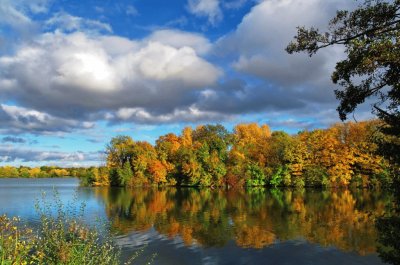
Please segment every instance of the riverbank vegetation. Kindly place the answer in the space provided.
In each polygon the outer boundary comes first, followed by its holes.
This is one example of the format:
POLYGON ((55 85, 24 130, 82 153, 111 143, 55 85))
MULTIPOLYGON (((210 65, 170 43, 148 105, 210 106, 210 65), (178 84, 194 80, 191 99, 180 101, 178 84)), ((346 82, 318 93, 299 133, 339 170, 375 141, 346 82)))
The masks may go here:
POLYGON ((281 131, 272 132, 268 126, 254 123, 237 125, 230 133, 221 125, 203 125, 196 128, 185 127, 180 135, 169 133, 159 137, 154 145, 144 141, 134 141, 130 136, 120 136, 113 138, 106 148, 107 160, 107 167, 93 168, 85 178, 86 184, 101 186, 133 186, 156 185, 201 186, 271 186, 302 187, 306 186, 321 187, 355 186, 359 187, 386 186, 392 184, 392 177, 399 168, 390 161, 390 156, 385 157, 379 154, 379 147, 384 142, 398 141, 400 139, 388 137, 379 131, 385 125, 376 119, 371 121, 339 123, 328 128, 300 132, 294 136, 281 131))
POLYGON ((32 229, 25 226, 20 219, 15 217, 10 218, 5 215, 0 216, 0 264, 4 265, 23 264, 63 264, 67 265, 90 264, 101 264, 108 265, 119 264, 120 256, 118 248, 114 246, 112 242, 104 233, 100 236, 98 229, 85 225, 76 215, 68 216, 62 208, 58 208, 56 215, 52 214, 49 209, 42 210, 39 226, 32 229))
POLYGON ((64 168, 52 166, 32 167, 34 168, 23 166, 18 167, 8 166, 0 167, 0 178, 48 178, 71 177, 82 177, 86 176, 87 172, 90 171, 90 168, 64 168))

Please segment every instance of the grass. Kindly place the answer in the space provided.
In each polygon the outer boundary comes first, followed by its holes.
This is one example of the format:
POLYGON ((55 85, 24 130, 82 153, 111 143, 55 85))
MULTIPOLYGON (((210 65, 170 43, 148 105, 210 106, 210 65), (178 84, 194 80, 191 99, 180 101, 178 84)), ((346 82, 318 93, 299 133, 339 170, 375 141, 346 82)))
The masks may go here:
POLYGON ((33 264, 66 264, 70 265, 93 264, 101 264, 108 265, 119 264, 120 258, 120 251, 113 243, 108 233, 103 231, 100 237, 99 228, 87 226, 82 222, 82 215, 71 214, 62 204, 57 193, 55 193, 55 208, 51 204, 47 204, 43 207, 36 206, 40 216, 40 225, 35 229, 29 228, 22 224, 21 220, 17 218, 10 218, 4 215, 0 217, 0 265, 33 264), (52 209, 56 209, 55 214, 52 209))

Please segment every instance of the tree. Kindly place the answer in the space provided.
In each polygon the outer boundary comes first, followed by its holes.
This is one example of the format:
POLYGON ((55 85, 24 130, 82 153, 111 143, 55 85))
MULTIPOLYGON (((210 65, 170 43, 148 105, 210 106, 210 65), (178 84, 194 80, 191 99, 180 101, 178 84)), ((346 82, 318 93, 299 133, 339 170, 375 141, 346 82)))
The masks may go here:
POLYGON ((131 180, 133 176, 133 172, 132 172, 130 163, 129 162, 125 162, 122 168, 118 168, 116 172, 117 172, 117 176, 120 186, 127 186, 131 180))
MULTIPOLYGON (((191 157, 186 165, 186 169, 190 169, 190 171, 186 170, 185 171, 190 172, 189 177, 193 180, 197 180, 199 185, 205 186, 222 185, 222 179, 226 173, 226 162, 228 155, 228 151, 230 143, 230 135, 226 129, 221 125, 202 125, 204 126, 199 126, 192 132, 193 150, 194 157, 191 157)), ((185 139, 190 137, 186 136, 185 129, 182 134, 185 139)))
POLYGON ((116 168, 117 167, 122 168, 125 164, 126 162, 130 162, 132 157, 132 151, 131 149, 134 143, 133 139, 131 137, 127 136, 119 136, 112 138, 110 142, 106 147, 107 163, 108 167, 112 168, 116 168))
POLYGON ((326 47, 336 45, 344 45, 347 58, 337 63, 335 70, 332 75, 332 80, 335 84, 339 84, 343 89, 334 91, 340 103, 337 109, 342 120, 346 119, 348 114, 352 113, 358 105, 373 97, 374 101, 373 106, 373 112, 391 126, 385 130, 390 134, 399 136, 400 132, 400 26, 400 0, 389 1, 379 0, 364 0, 366 1, 353 11, 340 10, 330 22, 329 31, 323 33, 313 27, 309 29, 300 26, 294 40, 287 46, 286 50, 289 54, 296 52, 306 52, 311 56, 326 47))

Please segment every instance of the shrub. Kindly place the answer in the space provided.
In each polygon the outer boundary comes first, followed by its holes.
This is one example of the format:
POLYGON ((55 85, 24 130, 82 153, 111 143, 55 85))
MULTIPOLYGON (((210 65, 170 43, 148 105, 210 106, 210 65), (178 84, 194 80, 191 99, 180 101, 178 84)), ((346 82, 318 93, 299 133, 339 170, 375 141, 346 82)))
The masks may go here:
POLYGON ((304 177, 306 186, 315 187, 327 186, 329 181, 328 180, 328 175, 325 168, 316 165, 312 165, 305 168, 304 177))
POLYGON ((273 174, 271 179, 270 180, 269 184, 274 187, 282 186, 282 184, 285 186, 290 186, 291 182, 291 179, 289 171, 287 167, 285 166, 279 166, 275 173, 273 174))
POLYGON ((251 164, 247 166, 246 176, 247 174, 246 182, 246 186, 262 186, 266 185, 266 177, 261 167, 256 164, 251 164))

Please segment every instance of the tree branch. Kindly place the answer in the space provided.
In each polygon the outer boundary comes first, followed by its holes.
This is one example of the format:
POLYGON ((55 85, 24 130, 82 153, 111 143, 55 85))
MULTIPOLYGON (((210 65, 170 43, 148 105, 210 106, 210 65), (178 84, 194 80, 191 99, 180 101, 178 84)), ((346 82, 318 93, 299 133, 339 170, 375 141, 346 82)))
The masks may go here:
MULTIPOLYGON (((331 41, 323 45, 319 46, 315 48, 315 52, 319 50, 320 49, 333 45, 338 44, 346 44, 350 42, 350 41, 358 38, 369 33, 375 32, 381 29, 384 29, 393 25, 400 23, 400 20, 396 20, 392 22, 383 26, 377 27, 370 29, 364 31, 360 33, 353 36, 348 37, 339 39, 337 40, 331 41)), ((379 34, 386 33, 391 31, 400 30, 400 27, 393 27, 395 28, 390 28, 383 31, 379 32, 379 34)))

